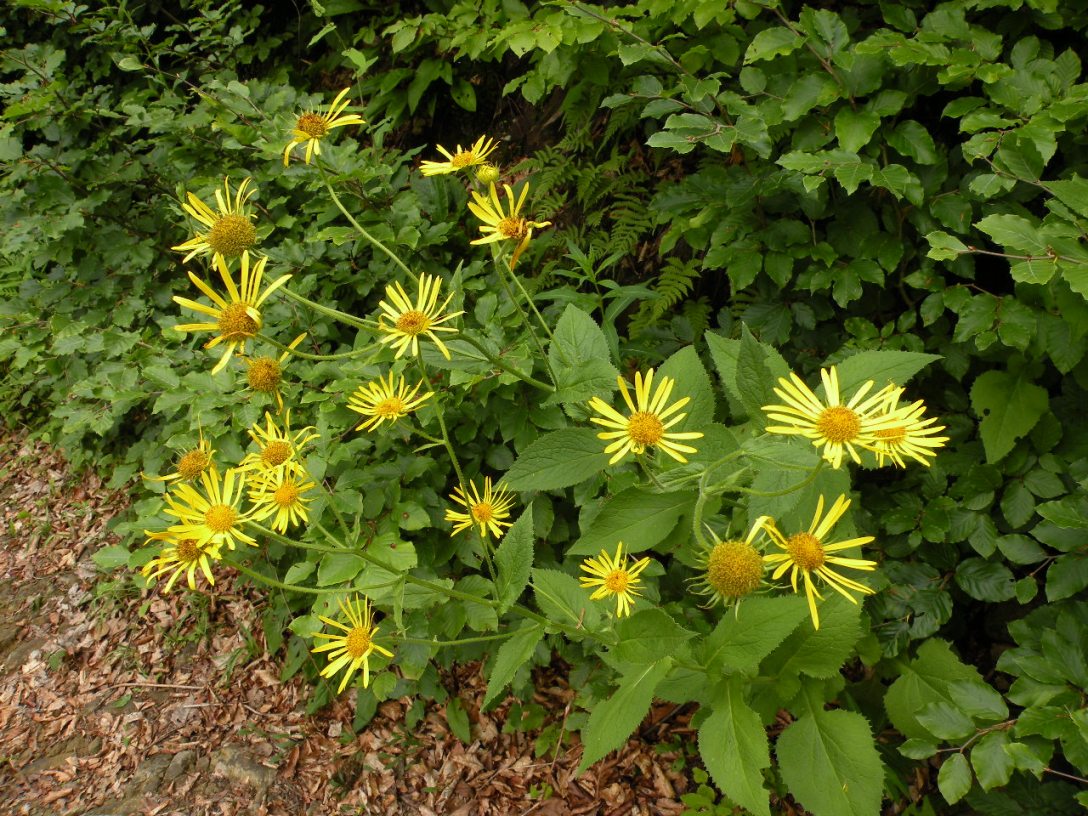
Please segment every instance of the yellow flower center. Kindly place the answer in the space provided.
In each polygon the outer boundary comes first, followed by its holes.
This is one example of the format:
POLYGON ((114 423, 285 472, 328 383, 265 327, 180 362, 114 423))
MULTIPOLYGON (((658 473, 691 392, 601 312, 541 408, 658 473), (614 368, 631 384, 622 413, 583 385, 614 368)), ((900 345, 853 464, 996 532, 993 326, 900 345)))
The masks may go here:
POLYGON ((822 437, 833 443, 842 443, 856 439, 861 430, 861 421, 856 412, 849 408, 842 406, 832 406, 821 412, 816 423, 816 428, 822 437))
POLYGON ((207 527, 215 533, 223 533, 232 529, 237 519, 237 512, 233 507, 224 504, 212 505, 206 512, 204 520, 207 527))
POLYGON ((273 495, 273 501, 278 505, 283 508, 289 507, 296 502, 300 494, 298 487, 293 482, 287 482, 278 487, 273 495))
POLYGON ((348 632, 344 639, 344 643, 347 653, 353 658, 360 658, 367 654, 371 647, 371 633, 369 629, 365 627, 355 627, 348 632))
POLYGON ((878 439, 894 444, 901 442, 906 438, 906 429, 902 427, 891 428, 875 431, 874 436, 878 439))
POLYGON ((218 320, 218 327, 221 335, 226 339, 244 339, 256 336, 260 325, 247 313, 247 305, 243 303, 231 303, 221 311, 218 320))
POLYGON ((296 130, 305 134, 312 139, 322 139, 328 132, 328 125, 324 117, 318 114, 312 113, 305 113, 299 116, 296 126, 296 130))
POLYGON ((522 239, 528 234, 528 226, 525 219, 518 217, 506 217, 501 220, 497 226, 498 231, 507 239, 522 239))
POLYGON ((604 585, 611 593, 621 593, 626 592, 630 583, 630 576, 627 570, 623 569, 618 569, 610 572, 604 581, 604 585))
POLYGON ((176 554, 179 562, 188 564, 197 561, 202 554, 202 549, 198 543, 192 539, 185 539, 177 542, 176 547, 176 554))
POLYGON ((278 360, 272 357, 261 357, 250 360, 247 375, 247 381, 250 388, 256 391, 268 393, 276 391, 281 381, 282 370, 278 360))
POLYGON ((476 522, 481 523, 486 523, 490 521, 494 518, 494 509, 491 503, 485 501, 473 505, 471 509, 471 513, 476 522))
POLYGON ((395 324, 395 328, 402 333, 409 335, 418 335, 430 327, 430 320, 427 315, 422 312, 414 310, 410 310, 400 315, 395 324))
POLYGON ((406 411, 406 407, 403 401, 396 397, 390 397, 377 404, 374 408, 375 415, 387 419, 395 419, 403 415, 406 411))
POLYGON ((492 184, 499 180, 500 174, 499 169, 494 163, 487 162, 480 165, 477 169, 475 174, 477 179, 484 184, 492 184))
POLYGON ((461 151, 453 155, 450 164, 457 169, 461 169, 473 165, 477 160, 475 154, 471 151, 461 151))
POLYGON ((806 571, 815 570, 823 565, 825 561, 825 554, 824 549, 818 538, 809 532, 802 532, 790 536, 787 540, 787 550, 792 562, 806 571))
POLYGON ((628 419, 627 428, 627 433, 631 440, 640 446, 656 445, 664 435, 664 427, 659 417, 653 413, 639 410, 628 419))
POLYGON ((288 460, 292 454, 292 450, 290 444, 286 442, 277 440, 269 443, 261 452, 261 460, 266 466, 273 467, 279 466, 288 460))
POLYGON ((236 214, 228 214, 220 217, 211 228, 207 235, 206 240, 209 246, 216 252, 226 257, 237 257, 256 243, 256 230, 250 219, 244 215, 236 214))
POLYGON ((762 581, 763 563, 761 556, 752 546, 742 541, 732 540, 721 542, 715 545, 708 556, 706 571, 707 584, 724 597, 737 598, 747 595, 756 589, 762 581))
POLYGON ((210 464, 210 459, 204 450, 198 448, 185 453, 180 459, 177 466, 177 472, 184 480, 192 480, 198 477, 210 464))

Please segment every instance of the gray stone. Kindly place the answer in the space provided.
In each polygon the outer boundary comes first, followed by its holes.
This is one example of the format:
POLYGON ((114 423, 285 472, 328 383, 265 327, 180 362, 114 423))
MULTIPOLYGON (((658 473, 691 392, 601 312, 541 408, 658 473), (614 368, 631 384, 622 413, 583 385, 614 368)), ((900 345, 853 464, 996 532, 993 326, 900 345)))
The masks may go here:
POLYGON ((223 746, 216 754, 213 764, 213 774, 234 783, 256 790, 261 799, 275 780, 276 771, 259 763, 245 750, 235 746, 223 746))
POLYGON ((163 777, 164 782, 171 782, 186 774, 195 763, 196 755, 195 751, 187 749, 181 751, 174 755, 163 777))

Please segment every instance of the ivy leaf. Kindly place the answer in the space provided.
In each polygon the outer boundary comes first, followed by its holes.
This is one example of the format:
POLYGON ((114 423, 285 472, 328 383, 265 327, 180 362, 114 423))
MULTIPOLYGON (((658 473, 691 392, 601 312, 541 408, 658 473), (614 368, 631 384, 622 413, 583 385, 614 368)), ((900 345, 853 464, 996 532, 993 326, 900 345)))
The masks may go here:
POLYGON ((993 463, 1000 460, 1012 450, 1017 440, 1025 436, 1048 410, 1049 402, 1046 390, 1029 381, 1026 369, 1022 369, 1016 374, 993 370, 985 372, 975 380, 970 393, 972 407, 981 420, 979 429, 988 462, 993 463))
POLYGON ((942 763, 938 776, 938 788, 949 804, 953 804, 963 798, 971 788, 972 782, 972 774, 966 757, 961 753, 953 753, 942 763))
POLYGON ((607 467, 608 457, 603 454, 603 443, 597 439, 594 430, 583 428, 556 430, 542 436, 526 447, 504 477, 510 488, 518 491, 558 489, 575 485, 589 478, 607 467))
POLYGON ((608 500, 583 536, 568 551, 568 555, 595 555, 602 549, 613 551, 619 541, 623 541, 627 552, 637 553, 650 548, 665 538, 675 526, 680 516, 690 511, 697 496, 692 492, 652 493, 640 487, 631 487, 608 500))
POLYGON ((840 709, 824 712, 822 699, 808 699, 811 691, 802 691, 802 699, 808 702, 809 711, 788 727, 777 740, 776 750, 782 777, 790 791, 802 806, 816 816, 871 816, 879 812, 882 795, 884 773, 868 723, 860 714, 840 709))
POLYGON ((579 774, 610 752, 622 747, 648 712, 654 696, 654 691, 672 667, 672 658, 667 657, 621 677, 616 691, 609 697, 596 705, 581 733, 583 744, 583 756, 578 769, 579 774))
POLYGON ((510 608, 528 584, 534 555, 532 508, 530 504, 523 512, 517 521, 507 530, 498 547, 495 556, 497 569, 496 594, 499 605, 497 610, 500 615, 510 608))
POLYGON ((768 793, 763 783, 762 770, 770 766, 770 760, 767 736, 759 717, 745 702, 738 682, 730 681, 722 684, 712 704, 712 712, 699 729, 698 736, 699 752, 715 783, 726 796, 756 816, 770 816, 768 793))
POLYGON ((488 678, 487 688, 483 703, 484 708, 498 696, 513 679, 518 669, 525 665, 531 657, 537 645, 544 636, 544 629, 539 623, 527 622, 498 648, 494 665, 488 678))

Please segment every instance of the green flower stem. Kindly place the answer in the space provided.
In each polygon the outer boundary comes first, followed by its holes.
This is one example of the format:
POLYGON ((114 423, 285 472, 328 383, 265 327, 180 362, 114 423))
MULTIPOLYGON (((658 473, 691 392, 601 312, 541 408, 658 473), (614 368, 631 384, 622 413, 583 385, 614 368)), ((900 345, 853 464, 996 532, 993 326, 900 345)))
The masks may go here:
POLYGON ((369 332, 373 335, 377 333, 373 326, 367 323, 362 319, 348 313, 329 307, 305 297, 284 286, 279 291, 288 297, 306 306, 319 313, 338 321, 369 332))
POLYGON ((722 457, 708 465, 703 471, 683 476, 675 480, 669 480, 670 487, 677 487, 692 481, 704 479, 705 475, 717 469, 728 462, 739 457, 747 455, 747 451, 738 448, 738 449, 722 457))
POLYGON ((336 354, 328 355, 312 354, 298 351, 297 349, 290 349, 286 346, 263 334, 258 334, 257 338, 283 351, 287 351, 292 355, 304 359, 324 361, 344 359, 363 356, 365 354, 374 354, 375 350, 371 347, 336 354))
POLYGON ((335 503, 336 499, 335 496, 325 483, 323 479, 317 480, 321 488, 328 498, 328 506, 332 511, 345 537, 351 539, 351 532, 343 516, 340 512, 335 503))
POLYGON ((663 491, 668 490, 658 479, 650 467, 643 454, 635 454, 640 467, 653 485, 657 488, 663 491))
POLYGON ((507 261, 504 259, 502 263, 502 267, 509 275, 514 284, 523 296, 539 322, 549 340, 553 339, 552 331, 535 305, 535 302, 521 283, 519 278, 507 261))
POLYGON ((441 404, 441 399, 431 385, 426 369, 421 356, 416 356, 416 362, 422 377, 433 397, 432 403, 434 406, 440 429, 442 441, 446 449, 458 479, 462 492, 466 490, 466 481, 448 433, 444 419, 444 414, 441 404))
MULTIPOLYGON (((497 251, 492 255, 496 265, 499 269, 499 278, 507 295, 517 310, 525 327, 529 333, 553 384, 558 384, 555 374, 551 367, 549 358, 528 316, 515 295, 502 272, 503 266, 498 259, 497 251)), ((509 272, 510 276, 516 281, 516 276, 509 272)), ((507 264, 506 269, 510 271, 507 264)), ((529 303, 533 304, 530 298, 529 303)))
POLYGON ((315 163, 320 171, 324 185, 335 205, 347 219, 358 233, 375 247, 384 253, 403 271, 411 277, 413 281, 418 282, 418 276, 388 247, 364 228, 351 214, 342 203, 332 186, 322 162, 318 159, 315 163))
POLYGON ((517 377, 524 382, 536 388, 552 393, 556 390, 554 386, 536 379, 529 375, 525 374, 505 363, 499 358, 491 354, 483 345, 468 334, 462 333, 458 335, 484 356, 488 361, 498 368, 517 377))
POLYGON ((323 595, 341 593, 345 591, 345 587, 313 588, 288 584, 269 577, 248 568, 228 558, 224 558, 223 563, 235 569, 239 572, 270 587, 288 591, 316 595, 323 595))
MULTIPOLYGON (((731 486, 727 484, 722 488, 723 492, 738 492, 753 496, 764 497, 774 497, 783 496, 805 488, 815 480, 824 467, 825 462, 821 459, 816 466, 804 480, 788 488, 778 491, 760 491, 737 486, 731 486)), ((717 488, 723 486, 714 486, 717 488)))
POLYGON ((393 635, 397 640, 407 644, 444 647, 505 640, 512 636, 515 632, 512 632, 487 636, 482 636, 458 639, 454 640, 431 640, 393 635))

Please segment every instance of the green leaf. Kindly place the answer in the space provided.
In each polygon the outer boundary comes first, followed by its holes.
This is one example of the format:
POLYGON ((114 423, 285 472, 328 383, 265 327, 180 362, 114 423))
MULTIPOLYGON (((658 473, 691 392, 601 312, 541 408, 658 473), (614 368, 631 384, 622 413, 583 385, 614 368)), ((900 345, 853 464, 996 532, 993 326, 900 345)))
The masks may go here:
POLYGON ((1088 502, 1083 497, 1072 496, 1056 501, 1047 502, 1037 506, 1036 511, 1039 515, 1058 526, 1067 529, 1088 529, 1088 502))
POLYGON ((816 629, 808 624, 803 624, 783 643, 777 652, 788 656, 778 673, 783 674, 800 672, 811 677, 824 678, 836 676, 856 645, 862 634, 860 606, 850 603, 836 593, 819 602, 820 628, 816 629))
POLYGON ((532 622, 526 622, 511 637, 502 643, 497 652, 494 665, 488 678, 487 688, 483 703, 484 708, 498 696, 513 679, 517 671, 528 662, 544 635, 544 628, 539 624, 532 622))
POLYGON ((803 44, 805 39, 794 33, 791 29, 781 26, 777 26, 760 31, 751 41, 745 54, 744 61, 745 65, 791 53, 803 44))
POLYGON ((1004 749, 1009 740, 1006 731, 993 731, 983 736, 971 749, 970 760, 981 787, 986 791, 1003 786, 1009 782, 1014 769, 1014 762, 1004 749))
POLYGON ((99 569, 103 571, 110 571, 128 565, 130 554, 128 549, 122 545, 113 545, 98 549, 92 556, 92 560, 99 569))
MULTIPOLYGON (((734 407, 744 405, 738 386, 738 365, 742 341, 738 339, 728 339, 709 332, 705 337, 713 360, 725 389, 729 394, 734 403, 734 407)), ((769 346, 762 346, 766 354, 763 360, 763 367, 769 371, 772 384, 777 383, 778 377, 787 377, 789 373, 788 365, 778 352, 769 346)))
POLYGON ((1061 201, 1082 217, 1088 218, 1088 180, 1074 174, 1073 178, 1059 181, 1046 181, 1044 186, 1061 201))
POLYGON ((665 538, 675 526, 679 518, 693 507, 696 497, 693 492, 653 493, 641 487, 630 487, 608 500, 585 533, 568 551, 568 555, 596 555, 601 550, 614 551, 618 542, 623 541, 626 552, 637 553, 650 548, 665 538))
POLYGON ((578 428, 559 430, 546 434, 527 446, 506 474, 506 481, 510 488, 518 491, 559 489, 577 484, 601 471, 607 465, 608 459, 603 453, 604 443, 596 438, 596 434, 592 429, 578 428))
POLYGON ((1005 248, 1020 253, 1045 256, 1047 248, 1046 242, 1040 234, 1037 226, 1023 217, 1010 214, 992 214, 976 222, 976 226, 1005 248))
POLYGON ((935 231, 929 233, 925 236, 931 247, 926 256, 935 260, 954 260, 964 253, 969 251, 967 245, 957 238, 943 231, 935 231))
POLYGON ((973 680, 957 680, 949 683, 949 691, 956 703, 957 707, 972 717, 985 723, 998 721, 1007 719, 1009 715, 1008 707, 1000 693, 986 683, 973 680))
POLYGON ((694 633, 680 626, 670 615, 659 609, 644 609, 618 622, 615 629, 619 642, 610 650, 617 660, 627 663, 647 664, 655 662, 666 656, 672 656, 694 633))
POLYGON ((938 788, 949 804, 953 804, 963 798, 971 788, 972 782, 972 775, 966 756, 961 753, 953 753, 942 763, 938 776, 938 788))
POLYGON ((496 551, 495 558, 497 568, 496 591, 498 606, 497 612, 501 615, 511 607, 528 584, 534 556, 532 507, 528 506, 519 518, 505 533, 496 551))
POLYGON ((758 342, 745 325, 744 325, 738 353, 735 380, 738 393, 749 418, 758 419, 763 417, 762 407, 780 402, 773 389, 777 382, 777 378, 773 376, 768 359, 768 352, 762 343, 758 342))
POLYGON ((985 372, 975 380, 970 393, 972 407, 981 420, 979 429, 988 462, 992 463, 1001 459, 1013 449, 1017 440, 1026 435, 1048 410, 1049 402, 1046 390, 1029 381, 1026 369, 1021 369, 1017 374, 993 370, 985 372))
MULTIPOLYGON (((655 380, 661 382, 660 378, 666 376, 675 380, 675 385, 669 400, 669 404, 689 396, 690 402, 681 410, 688 415, 682 422, 670 429, 678 431, 697 431, 714 420, 715 402, 712 385, 698 354, 693 346, 686 346, 670 356, 655 373, 655 380)), ((694 441, 693 446, 698 447, 698 442, 694 441)))
POLYGON ((712 712, 699 729, 698 736, 699 752, 715 783, 726 796, 756 816, 770 816, 769 795, 763 783, 762 770, 770 766, 770 761, 767 735, 758 715, 745 703, 743 692, 738 681, 722 683, 712 702, 712 712))
POLYGON ((954 704, 943 701, 926 704, 917 716, 917 720, 932 735, 942 740, 955 740, 967 737, 975 732, 975 727, 972 719, 964 713, 954 704))
MULTIPOLYGON (((824 711, 822 699, 808 700, 808 713, 796 720, 778 738, 776 748, 781 774, 788 789, 803 807, 816 816, 873 816, 880 811, 884 773, 868 723, 860 714, 840 709, 824 711)), ((803 693, 803 698, 808 698, 811 693, 803 693)))
POLYGON ((836 136, 842 149, 852 153, 856 153, 869 142, 873 134, 880 124, 880 117, 869 111, 861 110, 855 111, 848 107, 842 107, 835 116, 834 125, 836 136))
POLYGON ((927 759, 937 753, 938 749, 938 743, 929 740, 913 739, 907 739, 898 749, 901 754, 909 758, 916 759, 927 759))
POLYGON ((584 749, 578 772, 583 772, 610 752, 622 747, 648 712, 657 686, 671 669, 673 663, 672 658, 665 658, 620 678, 617 690, 609 697, 596 705, 581 733, 584 749))
POLYGON ((956 582, 967 594, 976 599, 995 603, 1008 600, 1015 596, 1014 577, 1011 571, 1002 563, 987 561, 981 558, 970 558, 958 563, 956 570, 956 582))
POLYGON ((1046 578, 1046 593, 1048 601, 1052 602, 1070 597, 1088 587, 1088 556, 1078 553, 1071 553, 1059 557, 1048 568, 1046 578))
POLYGON ((323 555, 318 566, 318 573, 317 586, 325 587, 353 580, 363 570, 365 563, 359 555, 350 553, 328 553, 323 555))
POLYGON ((755 673, 761 661, 779 646, 782 642, 808 615, 806 602, 801 598, 794 596, 759 596, 743 600, 735 614, 723 615, 712 633, 706 638, 702 660, 710 672, 732 671, 755 673))
POLYGON ((548 351, 549 361, 557 379, 557 393, 549 398, 545 403, 564 402, 582 402, 594 396, 607 397, 615 390, 618 372, 609 360, 608 342, 603 332, 593 318, 572 304, 568 304, 557 324, 548 351))
POLYGON ((926 366, 941 359, 941 355, 893 350, 866 350, 846 358, 837 364, 840 391, 844 400, 852 395, 866 381, 873 380, 875 385, 872 393, 890 383, 902 386, 926 366))
POLYGON ((535 568, 532 572, 533 587, 538 606, 545 616, 567 625, 575 624, 591 630, 596 629, 599 622, 600 613, 594 602, 590 600, 591 591, 581 587, 577 579, 565 573, 556 570, 535 568))
POLYGON ((940 158, 935 144, 932 137, 923 125, 914 120, 909 119, 901 122, 887 138, 888 144, 901 154, 915 160, 918 164, 927 165, 937 164, 940 158))
POLYGON ((460 697, 451 697, 447 702, 445 709, 446 720, 451 733, 464 744, 469 744, 472 740, 468 716, 460 697))
POLYGON ((914 660, 900 667, 900 675, 891 685, 885 695, 884 703, 891 722, 899 732, 910 738, 930 740, 934 737, 918 720, 917 714, 926 704, 940 700, 956 704, 949 687, 952 682, 961 681, 982 682, 981 678, 973 668, 962 663, 952 652, 948 642, 933 638, 922 643, 914 660))

